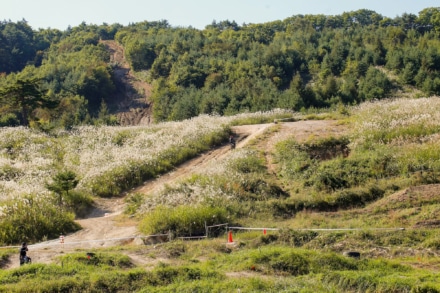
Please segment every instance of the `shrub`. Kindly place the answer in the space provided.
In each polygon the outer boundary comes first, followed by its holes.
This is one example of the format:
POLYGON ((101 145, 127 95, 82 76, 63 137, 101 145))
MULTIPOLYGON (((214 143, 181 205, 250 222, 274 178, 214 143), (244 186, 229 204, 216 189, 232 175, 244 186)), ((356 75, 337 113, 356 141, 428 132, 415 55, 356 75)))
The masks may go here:
POLYGON ((0 117, 0 127, 4 127, 9 126, 7 127, 17 126, 21 123, 20 122, 16 115, 12 113, 8 113, 3 115, 0 117))
POLYGON ((278 248, 272 248, 256 251, 251 255, 250 261, 260 270, 264 270, 273 271, 277 273, 286 273, 294 276, 308 274, 309 272, 309 262, 304 256, 299 253, 289 250, 278 248))
POLYGON ((205 234, 205 225, 223 224, 228 222, 228 216, 225 208, 220 207, 200 206, 179 206, 175 208, 162 206, 159 206, 155 209, 144 216, 140 225, 140 229, 143 233, 148 234, 166 233, 171 230, 177 236, 199 236, 205 234))
POLYGON ((315 273, 324 273, 330 271, 337 271, 354 270, 358 270, 358 261, 356 260, 332 253, 316 253, 311 259, 310 264, 311 262, 311 270, 315 273))
POLYGON ((109 266, 119 268, 129 268, 134 267, 129 257, 123 254, 107 253, 100 252, 90 256, 85 253, 73 253, 66 255, 61 256, 60 260, 63 265, 70 266, 78 264, 84 265, 105 266, 109 266))
POLYGON ((266 168, 262 159, 254 155, 253 156, 249 155, 250 156, 245 156, 231 161, 228 165, 232 172, 247 173, 260 173, 266 171, 266 168))
POLYGON ((132 215, 136 213, 137 211, 141 206, 143 202, 144 196, 142 193, 132 193, 134 194, 129 194, 125 199, 126 206, 125 211, 126 214, 132 215))
POLYGON ((303 231, 287 229, 288 230, 280 230, 279 233, 279 240, 284 243, 297 247, 300 247, 307 243, 311 241, 319 235, 316 231, 303 231))
POLYGON ((338 193, 335 198, 334 202, 332 204, 336 209, 345 208, 360 207, 365 205, 366 203, 382 198, 385 193, 385 191, 375 186, 371 186, 368 190, 360 190, 356 191, 350 190, 344 190, 338 193))
POLYGON ((2 214, 0 217, 0 243, 19 243, 23 241, 32 242, 38 241, 47 238, 55 238, 62 234, 72 232, 79 229, 79 225, 74 222, 75 216, 74 214, 58 207, 53 204, 51 200, 43 197, 28 196, 19 200, 3 203, 2 207, 2 214))

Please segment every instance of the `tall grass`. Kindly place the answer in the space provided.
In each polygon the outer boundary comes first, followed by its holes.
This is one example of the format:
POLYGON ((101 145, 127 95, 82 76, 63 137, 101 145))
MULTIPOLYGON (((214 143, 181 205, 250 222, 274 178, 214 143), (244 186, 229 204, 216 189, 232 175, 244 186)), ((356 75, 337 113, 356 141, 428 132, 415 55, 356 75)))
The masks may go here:
MULTIPOLYGON (((30 196, 37 198, 49 198, 54 195, 45 188, 55 174, 65 170, 72 170, 78 177, 79 183, 74 191, 86 200, 90 195, 106 197, 114 196, 141 184, 147 179, 154 178, 170 170, 175 166, 210 148, 226 141, 230 130, 230 125, 237 120, 272 119, 281 115, 288 115, 288 111, 277 110, 272 112, 243 114, 229 117, 211 116, 203 116, 180 122, 171 122, 139 127, 82 126, 69 131, 55 131, 50 135, 26 128, 0 128, 0 224, 13 228, 14 226, 8 219, 24 216, 9 206, 23 197, 30 196)), ((12 231, 8 228, 0 242, 9 241, 22 242, 23 233, 12 231)), ((40 234, 51 235, 61 229, 66 233, 72 231, 73 222, 71 228, 61 227, 52 232, 45 230, 39 234, 34 232, 30 239, 38 239, 40 234)), ((45 225, 35 218, 34 226, 45 225)), ((73 221, 70 216, 64 218, 63 222, 73 221)))
POLYGON ((151 194, 144 199, 140 212, 147 212, 159 205, 174 206, 193 204, 205 204, 215 206, 227 206, 243 200, 267 196, 271 198, 270 190, 265 190, 269 185, 265 184, 264 177, 265 168, 260 159, 257 152, 242 149, 238 149, 226 156, 211 162, 208 166, 199 170, 190 177, 182 181, 165 186, 154 194, 151 194))
POLYGON ((292 215, 303 208, 315 210, 334 210, 364 205, 398 189, 414 184, 440 183, 440 148, 439 144, 440 120, 440 98, 433 97, 429 99, 410 100, 406 99, 366 103, 351 109, 351 116, 349 120, 352 126, 346 136, 337 138, 332 137, 322 140, 305 142, 300 144, 293 139, 287 139, 277 143, 274 156, 278 166, 279 176, 290 190, 292 198, 285 202, 277 202, 274 207, 277 214, 292 215))
POLYGON ((229 219, 227 212, 224 208, 218 207, 212 207, 199 205, 195 206, 191 205, 182 205, 175 208, 171 207, 159 206, 145 216, 142 220, 140 227, 141 232, 147 235, 172 232, 176 236, 201 236, 206 235, 206 225, 213 225, 227 223, 229 219))
MULTIPOLYGON (((231 223, 240 217, 253 215, 257 216, 269 210, 263 203, 271 199, 275 200, 288 196, 280 187, 270 180, 260 153, 252 150, 237 149, 227 155, 212 162, 189 177, 181 181, 166 186, 156 192, 142 198, 137 193, 128 197, 130 203, 128 208, 142 218, 142 222, 161 227, 158 222, 166 222, 173 218, 172 223, 167 223, 167 229, 181 233, 188 234, 191 223, 197 224, 203 234, 203 222, 193 219, 197 210, 218 209, 222 211, 223 217, 215 217, 215 224, 231 223), (173 211, 172 218, 169 211, 173 211), (187 221, 188 217, 194 220, 187 221)), ((164 230, 155 228, 156 229, 142 229, 151 233, 164 230)), ((207 224, 211 223, 213 219, 208 219, 207 224)))
POLYGON ((235 121, 250 119, 269 119, 283 115, 287 115, 288 111, 279 111, 242 114, 230 117, 210 116, 206 115, 183 121, 162 123, 149 126, 123 127, 95 126, 85 126, 79 127, 69 132, 61 131, 55 133, 51 136, 28 128, 19 127, 13 128, 0 128, 0 201, 25 194, 43 195, 48 193, 44 183, 60 170, 68 169, 73 171, 81 177, 78 189, 84 189, 91 193, 95 190, 96 194, 113 195, 136 184, 142 183, 144 179, 156 176, 162 172, 169 170, 172 166, 225 141, 229 132, 229 126, 235 121), (109 183, 113 181, 120 182, 114 186, 115 190, 100 191, 99 185, 103 182, 109 183))
POLYGON ((373 144, 378 143, 384 143, 416 141, 427 138, 432 135, 439 133, 440 129, 440 97, 429 97, 431 98, 409 99, 399 99, 364 103, 353 109, 353 142, 356 147, 358 145, 367 148, 373 144))

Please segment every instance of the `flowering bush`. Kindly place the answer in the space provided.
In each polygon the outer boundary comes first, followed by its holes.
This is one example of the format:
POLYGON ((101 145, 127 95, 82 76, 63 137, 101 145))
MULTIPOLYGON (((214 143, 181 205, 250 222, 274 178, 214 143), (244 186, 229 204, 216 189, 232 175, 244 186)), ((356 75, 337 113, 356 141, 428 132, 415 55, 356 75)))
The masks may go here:
MULTIPOLYGON (((56 174, 68 170, 76 174, 79 180, 75 190, 84 195, 113 196, 140 184, 149 178, 153 178, 168 171, 176 165, 226 140, 229 132, 229 126, 238 120, 245 121, 249 119, 253 121, 268 120, 284 115, 293 114, 288 111, 275 110, 270 112, 247 113, 229 117, 212 116, 206 115, 179 122, 170 122, 147 126, 126 127, 108 126, 82 126, 68 132, 62 131, 50 135, 31 129, 22 127, 10 128, 12 127, 0 128, 0 224, 17 211, 10 206, 25 196, 33 195, 36 199, 54 197, 47 188, 56 174)), ((69 215, 68 221, 74 221, 69 215)))
POLYGON ((353 109, 354 118, 353 129, 353 140, 356 145, 363 145, 367 147, 374 143, 393 143, 397 144, 399 141, 405 143, 409 141, 417 141, 438 133, 440 132, 440 97, 429 97, 431 98, 409 99, 400 99, 388 100, 364 103, 353 109))

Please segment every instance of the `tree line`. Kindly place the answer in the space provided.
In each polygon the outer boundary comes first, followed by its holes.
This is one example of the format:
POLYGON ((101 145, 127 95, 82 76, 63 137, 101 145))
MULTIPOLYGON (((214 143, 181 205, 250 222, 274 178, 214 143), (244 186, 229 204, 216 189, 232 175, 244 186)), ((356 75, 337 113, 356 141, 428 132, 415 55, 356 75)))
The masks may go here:
POLYGON ((425 8, 417 14, 404 14, 391 19, 373 11, 364 9, 333 16, 319 15, 295 15, 285 19, 266 23, 238 25, 235 21, 214 21, 201 30, 190 27, 172 27, 166 20, 134 23, 124 26, 117 24, 88 25, 84 23, 64 31, 53 29, 32 30, 25 20, 16 23, 9 21, 0 22, 0 125, 29 125, 42 128, 61 126, 67 128, 80 124, 101 123, 118 123, 108 115, 115 111, 116 80, 114 74, 116 64, 110 63, 110 55, 99 40, 115 40, 124 47, 125 56, 134 72, 142 73, 143 78, 152 85, 151 99, 155 121, 182 120, 206 113, 211 114, 230 115, 246 111, 263 111, 275 108, 285 108, 297 111, 313 108, 325 108, 358 104, 364 101, 387 98, 403 87, 412 86, 426 95, 440 95, 440 7, 425 8), (22 84, 27 84, 28 92, 22 90, 22 84))

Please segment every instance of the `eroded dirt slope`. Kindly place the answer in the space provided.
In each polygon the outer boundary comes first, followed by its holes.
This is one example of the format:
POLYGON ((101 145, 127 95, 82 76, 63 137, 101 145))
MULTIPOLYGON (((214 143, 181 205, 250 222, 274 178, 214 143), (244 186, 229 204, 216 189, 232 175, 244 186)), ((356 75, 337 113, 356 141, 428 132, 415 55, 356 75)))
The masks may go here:
POLYGON ((112 107, 116 107, 116 114, 121 125, 146 125, 152 122, 151 111, 152 106, 149 100, 151 93, 151 85, 137 78, 130 69, 130 67, 124 55, 124 48, 114 40, 104 40, 100 42, 106 47, 110 54, 110 63, 114 72, 114 82, 116 86, 116 90, 115 94, 112 98, 113 103, 112 107))

